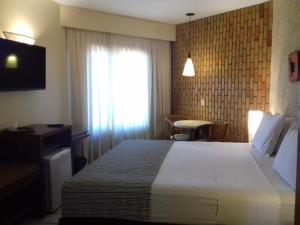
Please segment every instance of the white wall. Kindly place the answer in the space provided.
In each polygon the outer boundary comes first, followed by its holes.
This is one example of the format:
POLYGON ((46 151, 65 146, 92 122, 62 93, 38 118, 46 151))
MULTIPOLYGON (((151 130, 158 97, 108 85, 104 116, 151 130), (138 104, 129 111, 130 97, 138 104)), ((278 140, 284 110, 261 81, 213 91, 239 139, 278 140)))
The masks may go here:
POLYGON ((89 10, 70 7, 65 6, 61 6, 60 12, 61 22, 62 25, 67 27, 97 31, 126 35, 138 37, 154 39, 171 41, 175 41, 176 37, 176 26, 174 25, 167 24, 144 20, 110 14, 89 10))
POLYGON ((68 85, 66 73, 65 46, 65 33, 60 24, 59 7, 53 0, 0 0, 0 31, 9 31, 16 32, 35 37, 37 45, 46 47, 47 54, 46 55, 46 90, 36 91, 8 92, 0 92, 0 127, 6 126, 8 123, 17 122, 22 125, 33 123, 57 123, 68 122, 68 85))
POLYGON ((288 65, 288 54, 296 50, 300 50, 300 2, 295 0, 273 0, 273 27, 272 60, 271 78, 270 97, 270 111, 273 113, 278 113, 290 116, 296 116, 297 108, 297 102, 299 90, 299 82, 292 83, 288 81, 289 66, 288 65))

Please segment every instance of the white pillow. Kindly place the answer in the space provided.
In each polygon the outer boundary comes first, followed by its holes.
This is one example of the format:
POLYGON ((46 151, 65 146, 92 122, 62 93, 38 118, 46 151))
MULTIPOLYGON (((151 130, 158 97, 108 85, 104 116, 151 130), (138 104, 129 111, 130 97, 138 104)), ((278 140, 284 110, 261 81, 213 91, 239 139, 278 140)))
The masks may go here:
POLYGON ((297 156, 297 148, 298 134, 298 130, 296 124, 296 123, 291 126, 284 139, 281 145, 273 163, 273 168, 295 191, 296 183, 296 178, 297 156))
POLYGON ((271 155, 273 153, 275 146, 277 142, 283 126, 283 118, 285 118, 281 115, 273 115, 269 113, 264 113, 264 115, 255 135, 253 139, 253 145, 256 150, 263 154, 271 155))
POLYGON ((280 147, 282 142, 288 131, 293 124, 297 122, 296 118, 288 117, 284 117, 283 122, 283 126, 282 130, 278 139, 278 142, 276 144, 272 155, 276 155, 280 147))

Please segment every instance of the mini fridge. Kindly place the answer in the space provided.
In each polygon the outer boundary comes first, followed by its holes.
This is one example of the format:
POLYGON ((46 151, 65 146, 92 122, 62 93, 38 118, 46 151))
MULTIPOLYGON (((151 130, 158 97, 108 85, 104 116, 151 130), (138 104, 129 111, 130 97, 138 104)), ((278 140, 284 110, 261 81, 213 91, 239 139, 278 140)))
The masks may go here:
POLYGON ((64 182, 72 177, 71 148, 63 148, 45 156, 44 157, 43 162, 44 180, 44 184, 45 202, 46 206, 45 207, 47 212, 54 212, 60 207, 61 203, 61 192, 64 182))

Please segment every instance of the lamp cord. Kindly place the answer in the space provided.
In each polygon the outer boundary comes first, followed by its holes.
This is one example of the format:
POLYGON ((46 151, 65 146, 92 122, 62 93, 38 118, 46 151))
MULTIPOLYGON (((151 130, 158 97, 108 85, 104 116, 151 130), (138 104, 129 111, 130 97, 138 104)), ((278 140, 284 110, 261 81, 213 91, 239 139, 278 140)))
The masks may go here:
POLYGON ((191 16, 189 16, 190 18, 190 23, 189 21, 190 25, 189 23, 190 35, 190 37, 189 46, 190 44, 189 49, 190 49, 189 53, 189 57, 191 57, 191 40, 192 42, 191 38, 192 34, 191 27, 191 16))

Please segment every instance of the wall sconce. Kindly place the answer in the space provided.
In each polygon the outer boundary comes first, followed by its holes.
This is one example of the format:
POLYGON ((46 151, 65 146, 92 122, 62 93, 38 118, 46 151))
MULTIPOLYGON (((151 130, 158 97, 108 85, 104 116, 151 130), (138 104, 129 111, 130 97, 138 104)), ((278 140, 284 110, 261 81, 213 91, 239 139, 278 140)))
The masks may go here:
POLYGON ((250 110, 248 113, 248 136, 249 142, 253 142, 252 141, 259 126, 261 122, 263 115, 263 111, 257 110, 250 110))
POLYGON ((6 39, 19 42, 27 44, 32 45, 35 43, 35 39, 31 37, 24 35, 11 32, 3 31, 3 33, 6 39))

